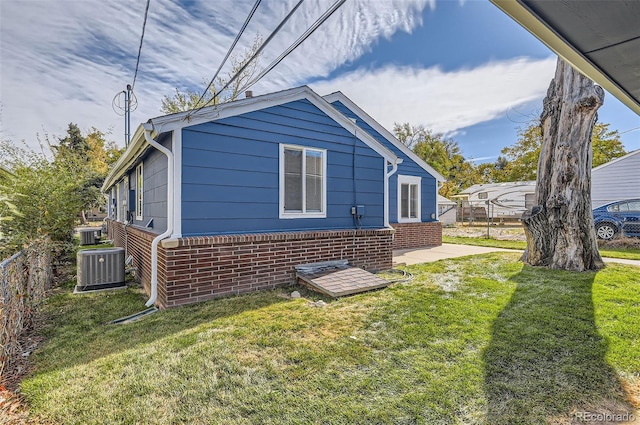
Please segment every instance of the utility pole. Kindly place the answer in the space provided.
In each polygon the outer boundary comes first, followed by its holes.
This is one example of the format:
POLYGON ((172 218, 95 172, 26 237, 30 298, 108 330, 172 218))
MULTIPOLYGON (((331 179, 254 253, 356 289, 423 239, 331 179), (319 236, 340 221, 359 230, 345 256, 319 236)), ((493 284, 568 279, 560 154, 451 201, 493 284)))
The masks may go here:
POLYGON ((130 120, 131 110, 131 98, 132 88, 130 84, 127 84, 125 92, 124 90, 125 98, 125 115, 124 113, 125 121, 125 138, 126 146, 128 146, 130 142, 131 134, 130 120))

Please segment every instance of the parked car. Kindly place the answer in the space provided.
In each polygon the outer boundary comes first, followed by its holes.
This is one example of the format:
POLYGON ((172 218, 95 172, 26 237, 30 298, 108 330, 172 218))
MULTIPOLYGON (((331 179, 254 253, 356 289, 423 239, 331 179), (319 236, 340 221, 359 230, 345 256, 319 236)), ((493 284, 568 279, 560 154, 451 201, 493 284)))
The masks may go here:
POLYGON ((622 235, 629 237, 640 237, 640 199, 630 199, 606 204, 593 210, 595 228, 598 238, 608 240, 618 237, 622 235))

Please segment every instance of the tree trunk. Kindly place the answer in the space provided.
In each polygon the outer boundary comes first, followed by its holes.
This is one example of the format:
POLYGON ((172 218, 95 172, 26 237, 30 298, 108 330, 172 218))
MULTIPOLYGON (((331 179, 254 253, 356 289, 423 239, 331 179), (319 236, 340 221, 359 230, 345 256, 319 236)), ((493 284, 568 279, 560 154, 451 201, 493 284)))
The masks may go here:
POLYGON ((547 91, 541 116, 541 128, 543 138, 538 166, 536 190, 536 206, 523 214, 523 222, 527 239, 527 247, 521 259, 530 265, 577 271, 601 269, 604 264, 598 251, 591 204, 592 130, 597 117, 597 110, 604 101, 604 90, 579 73, 570 65, 559 58, 555 75, 547 91))

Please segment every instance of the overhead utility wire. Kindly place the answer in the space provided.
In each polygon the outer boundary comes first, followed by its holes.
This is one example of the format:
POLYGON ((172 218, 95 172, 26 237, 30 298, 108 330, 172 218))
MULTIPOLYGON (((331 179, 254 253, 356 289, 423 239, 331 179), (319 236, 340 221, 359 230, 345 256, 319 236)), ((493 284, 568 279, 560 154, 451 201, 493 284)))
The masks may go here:
MULTIPOLYGON (((230 47, 227 52, 219 67, 210 81, 202 94, 198 100, 195 104, 199 104, 205 96, 207 92, 214 82, 230 55, 253 16, 256 10, 261 2, 261 0, 257 0, 238 33, 235 39, 230 47)), ((214 91, 214 98, 216 94, 214 91)))
POLYGON ((131 87, 132 91, 134 88, 137 76, 139 64, 143 42, 148 13, 150 2, 150 0, 147 0, 145 11, 141 37, 139 47, 136 63, 133 81, 131 87))
POLYGON ((312 26, 308 29, 276 59, 271 64, 266 67, 253 79, 239 91, 243 91, 248 89, 255 84, 261 79, 283 60, 287 56, 301 44, 340 7, 347 1, 345 0, 338 0, 322 15, 315 22, 312 26))
MULTIPOLYGON (((241 69, 237 71, 235 75, 217 92, 220 93, 232 84, 250 64, 262 51, 267 45, 274 37, 300 6, 304 0, 299 0, 299 1, 284 19, 280 23, 269 36, 261 45, 241 69)), ((208 105, 215 98, 215 94, 213 98, 187 115, 185 119, 189 119, 192 114, 196 113, 208 105)))

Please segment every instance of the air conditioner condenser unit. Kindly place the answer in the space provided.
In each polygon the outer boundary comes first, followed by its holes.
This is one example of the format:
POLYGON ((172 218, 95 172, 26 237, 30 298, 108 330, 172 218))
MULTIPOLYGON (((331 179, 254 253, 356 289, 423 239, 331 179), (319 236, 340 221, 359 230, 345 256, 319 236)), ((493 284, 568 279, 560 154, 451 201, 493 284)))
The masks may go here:
POLYGON ((74 293, 79 293, 104 289, 125 287, 125 253, 124 248, 103 248, 97 249, 80 250, 77 254, 77 283, 74 293))

